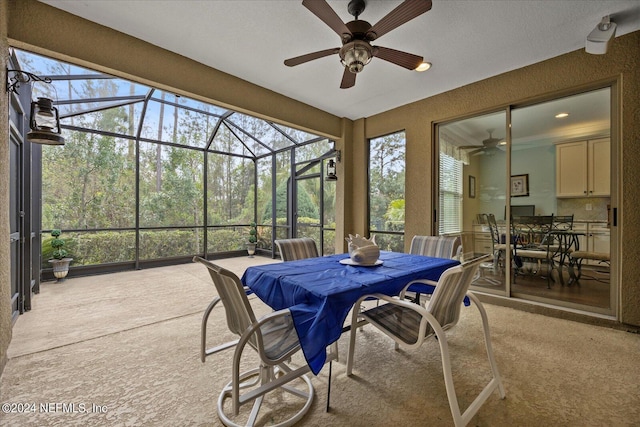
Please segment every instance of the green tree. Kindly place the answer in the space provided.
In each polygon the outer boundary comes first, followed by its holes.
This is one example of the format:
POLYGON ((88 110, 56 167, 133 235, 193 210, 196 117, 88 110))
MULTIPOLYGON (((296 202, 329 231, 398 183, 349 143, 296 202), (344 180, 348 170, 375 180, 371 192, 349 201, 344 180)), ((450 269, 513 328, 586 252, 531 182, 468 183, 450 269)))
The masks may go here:
MULTIPOLYGON (((318 218, 319 216, 317 204, 315 204, 307 192, 303 187, 299 187, 298 198, 298 217, 318 218)), ((284 181, 276 188, 276 218, 287 218, 288 181, 284 181)), ((263 222, 269 223, 271 221, 270 210, 264 210, 262 217, 263 222)))
MULTIPOLYGON (((389 135, 371 140, 370 151, 369 187, 370 195, 370 219, 372 229, 384 230, 388 223, 385 219, 385 214, 389 211, 391 202, 395 200, 404 200, 405 178, 405 142, 404 131, 395 134, 389 135)), ((400 231, 405 228, 396 223, 395 229, 400 231)))

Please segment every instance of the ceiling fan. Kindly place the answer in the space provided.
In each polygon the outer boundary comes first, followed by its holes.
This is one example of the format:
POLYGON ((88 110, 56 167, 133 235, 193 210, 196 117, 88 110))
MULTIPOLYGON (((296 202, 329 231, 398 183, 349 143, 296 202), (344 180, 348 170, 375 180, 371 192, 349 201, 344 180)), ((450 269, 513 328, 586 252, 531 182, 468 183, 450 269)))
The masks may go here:
POLYGON ((348 5, 348 12, 356 19, 345 24, 325 0, 303 0, 302 4, 326 24, 341 37, 342 47, 323 50, 284 60, 284 64, 291 67, 330 55, 338 54, 345 68, 340 87, 344 89, 354 86, 357 73, 361 72, 374 56, 410 70, 416 69, 423 61, 423 57, 380 46, 372 46, 371 43, 392 30, 422 14, 430 10, 432 6, 432 0, 406 0, 385 16, 373 26, 367 22, 357 18, 364 11, 366 4, 364 0, 351 0, 348 5))
POLYGON ((486 154, 491 155, 496 148, 503 139, 504 138, 495 138, 491 135, 495 129, 486 129, 489 134, 489 138, 482 140, 482 146, 475 145, 465 146, 458 147, 461 149, 474 149, 474 151, 469 152, 468 155, 486 154))

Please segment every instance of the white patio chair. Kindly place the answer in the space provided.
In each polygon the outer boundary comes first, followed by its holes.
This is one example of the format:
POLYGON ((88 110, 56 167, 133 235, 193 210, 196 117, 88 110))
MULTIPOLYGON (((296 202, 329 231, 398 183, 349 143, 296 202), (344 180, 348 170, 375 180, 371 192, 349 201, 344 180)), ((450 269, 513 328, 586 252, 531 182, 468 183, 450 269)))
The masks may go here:
MULTIPOLYGON (((363 296, 356 304, 360 304, 365 298, 373 297, 386 302, 363 312, 353 314, 352 322, 356 322, 356 317, 360 316, 394 340, 396 350, 401 345, 408 348, 420 347, 428 338, 435 336, 440 349, 445 383, 448 399, 455 426, 465 426, 478 411, 496 388, 501 398, 505 398, 505 393, 493 353, 487 315, 482 305, 476 296, 467 291, 480 263, 490 259, 491 255, 487 254, 446 270, 439 279, 435 291, 426 308, 403 300, 403 291, 398 298, 380 294, 363 296), (478 309, 482 319, 486 349, 492 374, 492 378, 466 410, 461 413, 454 385, 447 341, 445 331, 456 325, 459 319, 462 302, 465 295, 469 296, 478 309)), ((347 364, 347 375, 352 375, 355 348, 356 328, 351 328, 347 364)))
POLYGON ((425 236, 415 235, 412 239, 409 253, 412 254, 451 259, 456 258, 459 254, 458 252, 461 246, 461 240, 460 236, 425 236))
POLYGON ((275 244, 277 245, 282 261, 289 261, 310 258, 317 257, 319 256, 316 244, 313 239, 305 237, 306 238, 301 238, 281 239, 275 240, 275 244))
MULTIPOLYGON (((456 259, 460 257, 462 248, 460 236, 429 236, 415 235, 412 239, 409 254, 420 255, 441 258, 456 259)), ((409 291, 404 294, 409 299, 416 303, 420 303, 421 292, 413 292, 409 291)), ((435 286, 437 282, 425 279, 421 279, 410 282, 409 285, 423 284, 435 286)))
POLYGON ((311 406, 314 396, 314 388, 307 374, 311 370, 306 363, 297 369, 292 369, 285 363, 301 348, 289 309, 278 310, 257 319, 250 305, 241 282, 235 274, 200 257, 194 257, 194 261, 204 264, 208 269, 218 294, 207 308, 202 319, 201 338, 201 357, 203 362, 209 356, 225 349, 235 347, 231 380, 223 389, 218 399, 217 412, 222 423, 227 426, 237 426, 242 425, 253 426, 258 418, 261 405, 266 394, 272 392, 283 391, 301 399, 302 408, 285 420, 273 425, 281 427, 293 425, 307 413, 311 406), (239 336, 239 340, 206 349, 206 328, 208 319, 213 309, 220 301, 224 305, 229 330, 239 336), (260 360, 259 367, 240 373, 240 365, 244 351, 247 345, 258 353, 260 360), (250 413, 239 415, 241 406, 248 403, 253 403, 250 413), (288 383, 298 379, 295 387, 288 383), (224 405, 227 400, 231 400, 231 405, 224 405), (239 424, 239 419, 249 418, 239 424))

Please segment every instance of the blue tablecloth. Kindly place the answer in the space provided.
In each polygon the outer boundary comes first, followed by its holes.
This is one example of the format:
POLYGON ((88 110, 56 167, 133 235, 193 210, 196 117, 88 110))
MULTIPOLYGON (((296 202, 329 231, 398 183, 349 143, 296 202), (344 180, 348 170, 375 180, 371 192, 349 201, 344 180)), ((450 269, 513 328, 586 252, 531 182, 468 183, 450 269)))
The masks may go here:
POLYGON ((384 264, 378 266, 368 267, 343 265, 338 261, 348 258, 348 254, 340 254, 323 257, 258 266, 248 267, 241 279, 242 283, 247 286, 263 301, 275 310, 290 308, 304 355, 314 374, 318 374, 326 361, 326 347, 340 338, 346 316, 358 298, 366 294, 379 293, 396 296, 408 282, 418 279, 428 279, 437 281, 443 271, 460 263, 454 260, 382 251, 380 257, 384 264))

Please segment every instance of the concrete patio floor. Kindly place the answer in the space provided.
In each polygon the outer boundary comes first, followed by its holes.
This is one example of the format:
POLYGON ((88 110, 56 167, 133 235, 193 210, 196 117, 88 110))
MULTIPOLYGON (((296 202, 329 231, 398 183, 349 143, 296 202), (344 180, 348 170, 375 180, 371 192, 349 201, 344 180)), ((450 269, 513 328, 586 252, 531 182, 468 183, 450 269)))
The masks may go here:
MULTIPOLYGON (((69 278, 61 282, 42 282, 40 294, 34 296, 32 310, 20 316, 13 329, 13 336, 8 351, 9 358, 65 346, 123 331, 137 328, 191 314, 200 314, 215 294, 215 289, 205 268, 201 264, 190 263, 171 266, 93 276, 69 278)), ((280 262, 266 257, 238 257, 214 261, 218 264, 234 272, 240 277, 248 266, 280 262)))
MULTIPOLYGON (((0 413, 0 425, 9 427, 76 426, 222 426, 215 409, 215 399, 229 379, 231 353, 221 353, 203 363, 199 359, 201 314, 216 293, 207 271, 201 264, 187 264, 72 279, 59 283, 42 283, 42 292, 34 297, 34 308, 16 320, 8 360, 0 382, 1 403, 82 403, 99 405, 105 412, 77 413, 0 413)), ((493 394, 469 424, 476 426, 638 426, 640 415, 640 365, 636 362, 640 351, 640 335, 486 304, 496 358, 508 396, 503 401, 493 394)), ((333 365, 331 410, 326 412, 328 369, 311 378, 317 393, 309 413, 298 423, 306 427, 343 426, 381 427, 393 423, 408 426, 451 426, 452 421, 441 371, 440 352, 434 341, 414 350, 394 351, 392 341, 371 327, 358 334, 354 376, 347 377, 343 357, 347 355, 348 336, 343 335, 338 344, 341 360, 333 365)), ((475 308, 463 309, 459 325, 447 332, 458 399, 465 408, 480 390, 488 374, 479 315, 475 308)), ((213 345, 233 339, 226 327, 224 310, 216 308, 209 323, 208 342, 213 345)), ((248 265, 281 262, 261 257, 244 257, 214 261, 241 276, 248 265)), ((271 310, 254 295, 249 299, 257 317, 271 310)), ((268 415, 278 417, 283 411, 277 400, 268 415)), ((299 366, 305 360, 297 354, 292 363, 299 366)), ((270 425, 269 419, 260 425, 270 425)))

